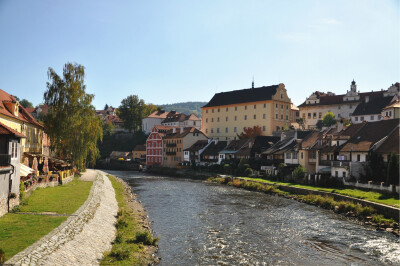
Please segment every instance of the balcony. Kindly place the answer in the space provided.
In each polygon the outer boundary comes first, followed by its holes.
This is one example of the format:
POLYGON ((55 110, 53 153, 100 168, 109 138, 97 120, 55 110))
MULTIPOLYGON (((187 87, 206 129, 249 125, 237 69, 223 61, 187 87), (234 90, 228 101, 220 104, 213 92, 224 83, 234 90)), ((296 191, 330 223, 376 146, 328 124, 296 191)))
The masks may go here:
POLYGON ((176 154, 176 152, 166 152, 166 155, 169 156, 175 156, 176 154))
POLYGON ((332 161, 332 167, 349 167, 350 163, 350 161, 332 161))
POLYGON ((0 154, 0 166, 7 166, 11 165, 11 155, 7 154, 0 154))
POLYGON ((176 143, 170 143, 166 144, 166 147, 176 147, 177 146, 176 143))
POLYGON ((331 161, 329 160, 320 160, 319 163, 320 166, 331 166, 331 161))

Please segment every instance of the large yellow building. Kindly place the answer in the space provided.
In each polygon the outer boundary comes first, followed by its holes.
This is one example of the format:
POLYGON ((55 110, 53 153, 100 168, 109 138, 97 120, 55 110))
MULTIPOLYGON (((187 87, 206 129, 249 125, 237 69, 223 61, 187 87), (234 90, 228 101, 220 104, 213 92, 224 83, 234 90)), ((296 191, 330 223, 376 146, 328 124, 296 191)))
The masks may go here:
POLYGON ((236 139, 238 134, 242 133, 244 128, 257 126, 261 127, 262 135, 266 136, 271 135, 273 131, 282 130, 286 126, 290 126, 290 122, 293 121, 291 109, 291 101, 287 94, 284 84, 275 85, 225 92, 215 94, 208 104, 202 107, 202 130, 209 138, 216 138, 220 140, 229 140, 236 139))
POLYGON ((42 154, 43 134, 44 127, 39 123, 26 111, 24 107, 20 105, 18 101, 11 95, 4 91, 0 89, 0 123, 1 123, 18 132, 26 136, 26 138, 21 138, 21 144, 20 148, 21 152, 21 156, 20 161, 23 162, 25 157, 28 154, 42 154))

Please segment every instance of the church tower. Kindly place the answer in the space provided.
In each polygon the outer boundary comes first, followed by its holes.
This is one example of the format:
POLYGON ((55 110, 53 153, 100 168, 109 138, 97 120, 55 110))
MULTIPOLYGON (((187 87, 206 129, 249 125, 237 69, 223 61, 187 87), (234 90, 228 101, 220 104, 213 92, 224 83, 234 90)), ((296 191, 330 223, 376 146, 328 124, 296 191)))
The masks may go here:
POLYGON ((357 92, 357 86, 355 80, 354 82, 354 78, 353 81, 351 83, 351 91, 356 92, 357 92))

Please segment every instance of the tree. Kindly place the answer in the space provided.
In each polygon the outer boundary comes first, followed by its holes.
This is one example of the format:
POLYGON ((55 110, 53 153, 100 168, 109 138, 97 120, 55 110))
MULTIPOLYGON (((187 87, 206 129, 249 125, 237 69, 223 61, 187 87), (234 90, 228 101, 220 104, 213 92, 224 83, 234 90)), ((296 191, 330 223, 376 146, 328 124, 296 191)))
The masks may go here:
POLYGON ((392 152, 390 156, 390 157, 387 170, 387 184, 398 185, 399 183, 399 157, 396 153, 392 152))
POLYGON ((104 108, 104 110, 107 110, 109 107, 107 103, 104 108))
POLYGON ((328 111, 324 116, 322 121, 324 126, 329 127, 336 124, 337 122, 335 118, 335 116, 332 112, 328 111))
POLYGON ((108 136, 112 135, 112 134, 114 130, 114 126, 111 121, 108 120, 103 123, 103 134, 108 136))
POLYGON ((124 123, 124 128, 128 129, 131 133, 132 129, 135 132, 141 130, 142 124, 142 119, 150 114, 156 110, 158 110, 156 106, 152 104, 145 104, 144 100, 140 99, 137 95, 131 95, 126 98, 122 100, 120 105, 117 111, 118 116, 124 123))
POLYGON ((33 104, 27 100, 25 99, 24 99, 20 101, 20 104, 25 108, 33 108, 33 104))
POLYGON ((84 84, 84 67, 78 64, 66 63, 63 69, 63 76, 61 77, 51 68, 48 69, 48 76, 47 89, 44 95, 45 104, 50 106, 48 114, 45 118, 45 125, 47 133, 51 140, 52 149, 56 151, 62 159, 69 159, 79 169, 85 169, 87 165, 94 164, 99 155, 99 151, 97 147, 98 140, 102 141, 103 134, 101 119, 96 115, 94 106, 91 103, 95 95, 85 93, 86 86, 84 84))
POLYGON ((303 130, 305 130, 306 123, 306 119, 304 118, 300 118, 296 119, 296 121, 299 125, 299 127, 303 130))
POLYGON ((262 130, 260 126, 256 126, 252 127, 248 127, 243 129, 245 131, 238 135, 239 140, 240 139, 246 139, 253 138, 262 134, 262 130))

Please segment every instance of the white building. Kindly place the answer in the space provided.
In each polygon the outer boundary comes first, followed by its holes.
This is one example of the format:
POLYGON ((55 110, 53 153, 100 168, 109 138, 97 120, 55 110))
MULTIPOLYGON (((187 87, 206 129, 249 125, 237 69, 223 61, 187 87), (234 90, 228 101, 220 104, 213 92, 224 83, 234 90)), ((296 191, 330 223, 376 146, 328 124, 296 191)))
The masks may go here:
POLYGON ((167 112, 163 110, 159 111, 155 111, 151 114, 142 120, 142 129, 146 134, 150 134, 155 125, 161 125, 163 120, 165 120, 168 114, 172 113, 171 112, 167 112))

